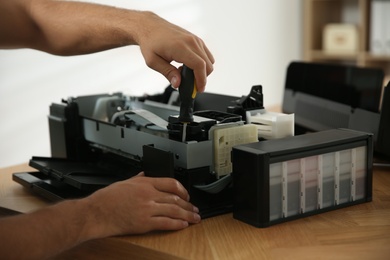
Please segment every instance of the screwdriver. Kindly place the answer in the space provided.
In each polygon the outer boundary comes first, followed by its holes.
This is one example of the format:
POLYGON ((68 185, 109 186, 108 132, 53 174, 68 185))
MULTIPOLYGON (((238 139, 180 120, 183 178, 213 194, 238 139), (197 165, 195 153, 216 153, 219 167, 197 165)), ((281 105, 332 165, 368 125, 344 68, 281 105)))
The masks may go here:
POLYGON ((193 114, 194 100, 196 96, 197 90, 193 70, 189 68, 184 64, 181 71, 181 82, 179 86, 179 95, 181 103, 180 108, 179 120, 183 125, 183 129, 182 142, 185 142, 186 140, 187 125, 193 121, 193 114))

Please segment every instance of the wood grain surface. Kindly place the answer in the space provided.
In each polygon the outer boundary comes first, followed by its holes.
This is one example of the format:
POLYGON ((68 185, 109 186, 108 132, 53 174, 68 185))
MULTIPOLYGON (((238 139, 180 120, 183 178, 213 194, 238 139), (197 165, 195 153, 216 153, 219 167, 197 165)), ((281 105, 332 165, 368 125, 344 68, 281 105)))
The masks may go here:
MULTIPOLYGON (((375 167, 373 177, 373 201, 296 220, 266 228, 256 228, 234 219, 231 213, 203 220, 200 224, 193 225, 181 231, 171 232, 154 232, 142 235, 117 237, 96 240, 85 243, 62 254, 56 259, 390 259, 390 169, 375 167)), ((0 169, 0 207, 10 208, 22 212, 27 212, 48 205, 48 202, 30 193, 20 185, 12 181, 11 176, 12 172, 30 169, 25 165, 0 169)))

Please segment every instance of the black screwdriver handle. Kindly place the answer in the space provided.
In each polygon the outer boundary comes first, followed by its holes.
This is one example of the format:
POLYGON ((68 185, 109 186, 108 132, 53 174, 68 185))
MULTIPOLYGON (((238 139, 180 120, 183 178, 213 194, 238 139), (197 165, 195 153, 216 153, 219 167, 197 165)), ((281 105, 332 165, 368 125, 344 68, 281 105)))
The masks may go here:
POLYGON ((181 101, 180 108, 179 121, 184 123, 188 123, 193 122, 193 116, 194 100, 196 96, 197 90, 193 70, 189 68, 184 64, 181 73, 181 82, 179 88, 178 87, 180 100, 181 101))

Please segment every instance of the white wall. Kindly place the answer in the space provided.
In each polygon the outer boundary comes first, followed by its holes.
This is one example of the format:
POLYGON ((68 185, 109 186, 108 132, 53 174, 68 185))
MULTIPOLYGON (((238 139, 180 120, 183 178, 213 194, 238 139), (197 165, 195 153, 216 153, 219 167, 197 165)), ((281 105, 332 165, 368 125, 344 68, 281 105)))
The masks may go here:
MULTIPOLYGON (((207 91, 241 96, 248 93, 252 85, 263 84, 265 107, 281 103, 286 67, 290 61, 301 59, 301 0, 249 0, 243 1, 231 0, 227 1, 217 0, 152 0, 146 1, 114 0, 110 1, 96 0, 95 1, 127 8, 151 10, 170 21, 179 25, 202 37, 216 58, 214 73, 208 79, 207 91)), ((0 167, 26 162, 33 156, 50 156, 50 150, 47 117, 50 104, 71 96, 122 91, 124 94, 135 95, 161 92, 168 84, 165 78, 151 69, 147 68, 137 46, 130 46, 96 54, 74 57, 59 57, 32 50, 0 50, 0 167)))

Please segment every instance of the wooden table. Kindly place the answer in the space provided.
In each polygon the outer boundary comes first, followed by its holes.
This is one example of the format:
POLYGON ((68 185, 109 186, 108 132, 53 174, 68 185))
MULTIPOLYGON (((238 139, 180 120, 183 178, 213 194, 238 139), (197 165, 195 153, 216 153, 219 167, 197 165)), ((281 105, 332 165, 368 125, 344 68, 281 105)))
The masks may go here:
MULTIPOLYGON (((390 169, 375 167, 373 185, 373 201, 285 223, 262 229, 256 228, 236 220, 229 214, 203 220, 200 224, 193 225, 181 231, 171 232, 154 232, 149 234, 101 239, 85 243, 57 257, 59 259, 77 258, 84 259, 231 259, 390 259, 390 169)), ((38 209, 50 203, 30 193, 20 185, 11 181, 11 173, 28 170, 28 165, 0 169, 0 206, 23 212, 38 209)))

